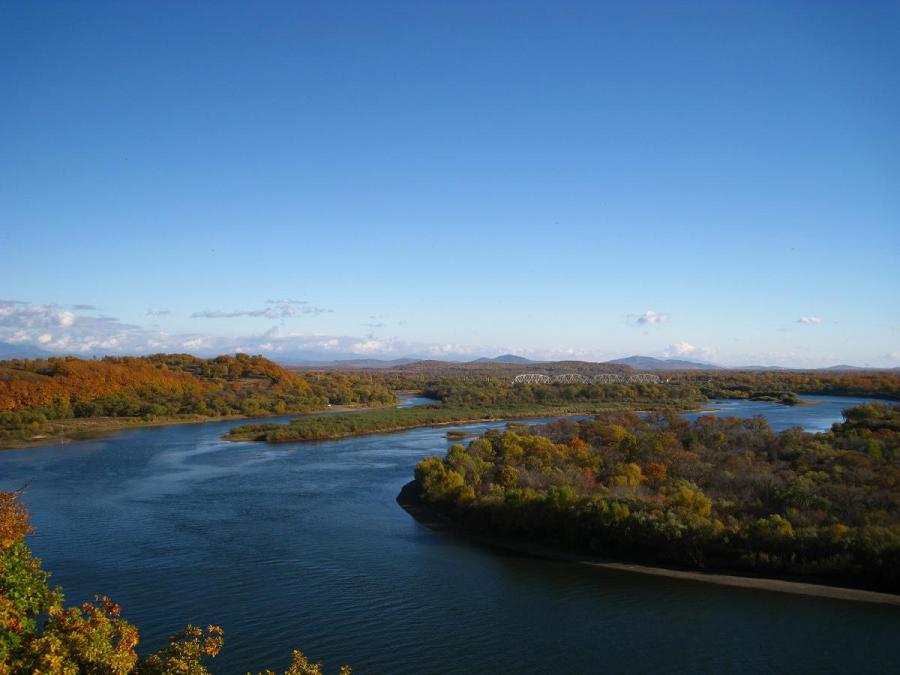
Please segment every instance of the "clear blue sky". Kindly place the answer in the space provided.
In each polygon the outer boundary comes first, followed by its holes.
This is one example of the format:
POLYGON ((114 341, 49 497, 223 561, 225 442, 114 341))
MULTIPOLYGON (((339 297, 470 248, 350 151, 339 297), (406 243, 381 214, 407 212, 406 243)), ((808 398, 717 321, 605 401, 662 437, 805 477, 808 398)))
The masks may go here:
POLYGON ((900 364, 900 3, 853 2, 217 2, 0 2, 0 299, 0 342, 85 353, 184 350, 204 353, 238 348, 280 355, 493 355, 508 351, 534 356, 602 358, 629 354, 678 355, 727 364, 900 364))

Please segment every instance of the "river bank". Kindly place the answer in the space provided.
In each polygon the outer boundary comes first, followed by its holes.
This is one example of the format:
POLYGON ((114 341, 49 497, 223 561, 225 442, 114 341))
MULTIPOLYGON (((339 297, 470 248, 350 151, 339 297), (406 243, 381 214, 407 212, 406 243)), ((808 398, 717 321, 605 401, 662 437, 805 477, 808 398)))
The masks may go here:
POLYGON ((540 545, 478 534, 472 532, 431 508, 421 499, 417 483, 413 480, 403 486, 396 498, 397 503, 419 523, 433 530, 452 534, 493 549, 516 553, 522 555, 638 574, 642 574, 733 587, 870 603, 876 603, 900 607, 900 595, 867 590, 834 586, 777 578, 740 576, 731 574, 674 569, 584 557, 568 551, 540 545))
POLYGON ((162 416, 151 419, 136 417, 96 417, 53 420, 45 423, 40 430, 30 437, 21 439, 0 439, 0 451, 65 444, 83 440, 102 438, 114 432, 144 428, 244 420, 248 419, 273 418, 289 416, 328 415, 394 407, 396 403, 381 406, 363 407, 353 405, 333 406, 327 408, 293 413, 215 416, 193 415, 162 416))
MULTIPOLYGON (((215 663, 217 673, 254 673, 278 663, 298 644, 313 658, 328 663, 352 662, 356 672, 413 675, 436 672, 457 675, 479 672, 567 673, 618 672, 766 672, 778 668, 814 672, 893 672, 900 618, 897 606, 757 591, 577 565, 518 554, 504 554, 422 526, 397 504, 395 497, 424 457, 446 454, 450 429, 479 435, 504 423, 425 429, 319 443, 277 445, 228 443, 220 438, 230 427, 247 422, 224 421, 129 430, 95 442, 0 453, 0 489, 14 490, 28 484, 26 497, 36 531, 32 548, 75 606, 103 592, 123 607, 123 616, 141 627, 143 650, 154 651, 166 643, 175 625, 222 625, 230 642, 215 663)), ((762 405, 746 403, 747 415, 762 405)))

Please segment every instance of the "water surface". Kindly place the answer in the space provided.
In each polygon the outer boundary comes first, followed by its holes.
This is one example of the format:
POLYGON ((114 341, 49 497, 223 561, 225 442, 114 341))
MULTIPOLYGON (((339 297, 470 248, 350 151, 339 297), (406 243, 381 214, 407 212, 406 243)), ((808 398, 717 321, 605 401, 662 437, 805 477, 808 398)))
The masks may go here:
POLYGON ((399 401, 396 407, 398 408, 402 408, 439 403, 437 399, 411 394, 400 394, 398 397, 399 401))
POLYGON ((778 403, 742 400, 715 400, 702 411, 684 415, 689 419, 695 419, 702 414, 710 414, 718 416, 728 416, 747 417, 764 416, 775 432, 797 427, 809 432, 822 432, 830 430, 832 424, 843 420, 842 411, 847 408, 878 400, 869 398, 834 397, 803 394, 801 397, 802 405, 789 406, 778 403))
MULTIPOLYGON (((350 663, 359 674, 676 672, 891 672, 899 661, 900 611, 892 607, 714 586, 499 554, 419 526, 394 500, 419 458, 447 450, 446 427, 326 442, 277 445, 223 442, 220 435, 241 421, 132 430, 103 440, 0 453, 0 490, 29 484, 27 499, 37 531, 31 544, 75 604, 102 592, 122 604, 125 616, 141 627, 142 648, 154 648, 186 623, 223 625, 227 644, 213 671, 235 673, 286 665, 293 647, 335 669, 339 663, 350 663)), ((740 403, 738 412, 771 414, 768 404, 740 403)), ((787 408, 803 426, 811 407, 787 408)), ((458 426, 471 432, 502 424, 458 426)), ((830 398, 833 410, 847 405, 830 398)))

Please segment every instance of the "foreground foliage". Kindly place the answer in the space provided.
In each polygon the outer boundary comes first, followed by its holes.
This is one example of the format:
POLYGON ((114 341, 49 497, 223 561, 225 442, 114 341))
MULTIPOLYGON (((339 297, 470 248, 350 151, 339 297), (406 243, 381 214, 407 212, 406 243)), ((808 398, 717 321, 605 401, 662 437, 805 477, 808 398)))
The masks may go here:
MULTIPOLYGON (((25 544, 25 536, 31 532, 27 514, 16 493, 0 492, 0 675, 9 673, 63 675, 86 673, 113 675, 132 673, 140 675, 201 675, 208 672, 207 662, 219 653, 224 643, 222 629, 213 625, 204 629, 189 625, 158 652, 140 659, 136 651, 139 640, 138 629, 122 618, 119 606, 105 597, 97 597, 94 603, 86 603, 79 607, 65 607, 61 588, 52 589, 48 582, 49 576, 25 544)), ((285 675, 322 675, 321 664, 311 663, 300 651, 295 651, 285 675)), ((341 675, 349 675, 350 667, 342 666, 341 675)), ((274 671, 265 671, 265 675, 274 675, 274 671)))
POLYGON ((206 359, 180 354, 162 354, 146 357, 108 357, 101 360, 87 360, 70 357, 0 362, 0 439, 24 439, 44 430, 47 422, 60 419, 110 417, 152 419, 179 415, 212 416, 240 415, 257 416, 303 412, 335 404, 375 405, 392 403, 397 399, 391 390, 367 376, 342 373, 293 373, 262 357, 242 354, 206 359))
POLYGON ((692 424, 675 414, 608 413, 583 422, 559 421, 540 427, 514 426, 504 433, 493 431, 467 445, 452 445, 445 458, 429 457, 417 466, 415 475, 421 497, 434 509, 476 531, 520 542, 537 543, 615 559, 688 567, 794 577, 900 592, 900 405, 869 404, 846 410, 846 421, 826 434, 809 434, 796 429, 774 434, 764 419, 701 417, 692 424))

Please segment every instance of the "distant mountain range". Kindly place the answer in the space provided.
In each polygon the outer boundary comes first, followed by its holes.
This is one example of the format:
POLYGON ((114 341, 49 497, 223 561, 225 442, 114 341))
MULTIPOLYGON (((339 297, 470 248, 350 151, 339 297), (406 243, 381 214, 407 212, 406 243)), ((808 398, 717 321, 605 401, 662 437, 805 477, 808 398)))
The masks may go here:
POLYGON ((523 357, 510 354, 506 354, 492 358, 484 357, 476 359, 470 363, 496 363, 521 364, 536 363, 533 360, 523 357))
POLYGON ((8 343, 4 342, 0 342, 0 360, 11 359, 34 359, 45 358, 53 355, 33 346, 8 343))
MULTIPOLYGON (((505 354, 494 357, 483 357, 468 361, 454 360, 432 361, 426 356, 414 355, 394 359, 362 358, 350 353, 338 353, 326 359, 320 359, 318 354, 313 351, 286 356, 275 354, 265 354, 270 358, 283 365, 299 368, 334 369, 340 368, 351 369, 383 369, 400 367, 418 363, 442 363, 449 367, 468 364, 489 367, 494 364, 507 366, 537 364, 589 363, 595 365, 627 366, 636 370, 653 371, 698 370, 777 371, 821 371, 840 372, 876 370, 898 372, 900 368, 873 368, 842 364, 821 368, 793 368, 789 367, 756 365, 726 367, 704 362, 635 355, 603 362, 567 362, 534 360, 512 354, 505 354)), ((0 360, 17 359, 37 359, 64 355, 47 352, 35 346, 0 342, 0 360)))
POLYGON ((624 358, 608 361, 609 364, 622 365, 626 365, 638 370, 663 370, 667 371, 676 370, 700 370, 719 369, 722 367, 711 364, 677 359, 661 359, 653 357, 641 356, 631 356, 624 358))

